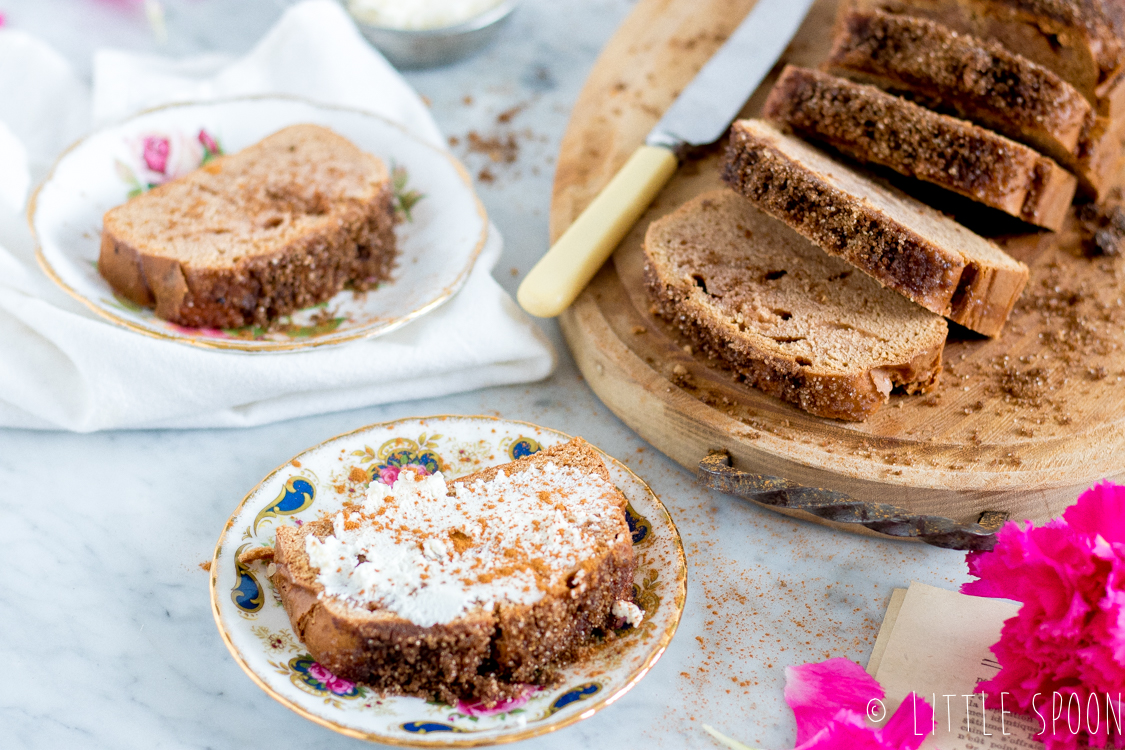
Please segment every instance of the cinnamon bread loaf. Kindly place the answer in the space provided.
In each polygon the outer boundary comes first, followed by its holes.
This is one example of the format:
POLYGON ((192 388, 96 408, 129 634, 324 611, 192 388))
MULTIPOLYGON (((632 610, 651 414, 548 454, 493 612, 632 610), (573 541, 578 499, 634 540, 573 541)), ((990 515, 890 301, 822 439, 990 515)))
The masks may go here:
POLYGON ((840 257, 929 310, 945 316, 979 333, 995 337, 1000 331, 1028 279, 1028 269, 995 245, 927 206, 894 189, 876 183, 811 146, 760 120, 738 120, 733 126, 723 166, 723 180, 765 212, 786 223, 831 254, 840 257))
POLYGON ((1099 199, 1120 181, 1121 132, 1109 119, 1097 116, 1091 104, 1071 85, 1050 70, 1006 49, 998 43, 958 32, 931 20, 874 11, 841 13, 837 23, 832 52, 823 67, 827 71, 912 97, 917 103, 942 112, 953 113, 1041 151, 1077 176, 1084 193, 1099 199))
POLYGON ((347 505, 340 513, 295 527, 277 528, 272 577, 295 631, 315 659, 336 675, 388 692, 444 700, 479 700, 488 704, 523 693, 527 683, 549 684, 557 668, 576 657, 595 631, 612 629, 623 617, 637 624, 644 615, 631 600, 635 566, 623 495, 613 484, 600 454, 586 442, 578 438, 536 454, 446 483, 440 474, 420 478, 405 469, 390 489, 376 478, 364 502, 347 505))
POLYGON ((727 365, 746 383, 819 416, 856 421, 864 420, 886 402, 893 388, 912 393, 928 390, 938 379, 947 329, 946 322, 827 253, 728 189, 707 192, 650 225, 644 238, 646 287, 658 313, 676 326, 700 350, 727 365))
POLYGON ((763 110, 763 116, 813 140, 821 141, 861 162, 877 164, 955 192, 1036 225, 1057 231, 1062 225, 1075 193, 1076 179, 1051 160, 1028 147, 963 120, 942 115, 875 88, 816 71, 788 66, 772 89, 763 110))
POLYGON ((185 176, 154 188, 105 213, 98 270, 118 294, 140 305, 154 307, 158 316, 185 326, 229 328, 266 323, 274 318, 328 299, 348 284, 361 291, 389 278, 395 258, 393 191, 384 163, 329 129, 315 125, 296 125, 284 129, 235 154, 220 157, 185 176))

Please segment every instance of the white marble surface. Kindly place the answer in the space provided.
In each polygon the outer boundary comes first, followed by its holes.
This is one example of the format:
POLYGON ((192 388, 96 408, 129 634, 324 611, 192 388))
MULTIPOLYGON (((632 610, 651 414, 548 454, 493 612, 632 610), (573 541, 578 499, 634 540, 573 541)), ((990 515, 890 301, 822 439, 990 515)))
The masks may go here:
MULTIPOLYGON (((781 698, 785 666, 840 655, 865 663, 892 588, 917 580, 950 588, 965 579, 963 556, 955 552, 857 537, 794 521, 696 486, 690 474, 659 455, 611 415, 583 383, 553 322, 542 324, 563 355, 557 373, 542 383, 320 416, 243 431, 126 432, 85 435, 0 430, 0 518, 5 529, 0 547, 0 630, 5 676, 0 682, 0 746, 7 748, 187 748, 363 746, 302 719, 267 697, 236 667, 219 638, 208 606, 208 576, 202 569, 231 510, 267 472, 304 448, 363 424, 414 415, 479 412, 526 420, 583 436, 618 457, 646 479, 669 507, 683 535, 689 563, 688 602, 679 632, 658 666, 626 697, 581 724, 520 745, 529 748, 718 748, 699 728, 707 722, 757 748, 785 748, 793 745, 793 721, 781 698)), ((407 76, 432 105, 439 125, 463 144, 455 149, 475 175, 487 167, 495 179, 480 184, 480 194, 507 242, 496 276, 510 292, 545 247, 553 161, 569 110, 601 46, 633 6, 628 0, 528 0, 492 48, 456 66, 407 76), (470 130, 485 137, 515 134, 520 152, 514 163, 496 163, 463 147, 470 130), (508 124, 497 122, 498 113, 521 106, 508 124)), ((119 0, 0 0, 8 25, 33 31, 54 44, 88 77, 91 51, 102 44, 178 55, 207 51, 237 53, 249 48, 288 3, 283 0, 165 0, 168 42, 157 44, 137 3, 119 0)))

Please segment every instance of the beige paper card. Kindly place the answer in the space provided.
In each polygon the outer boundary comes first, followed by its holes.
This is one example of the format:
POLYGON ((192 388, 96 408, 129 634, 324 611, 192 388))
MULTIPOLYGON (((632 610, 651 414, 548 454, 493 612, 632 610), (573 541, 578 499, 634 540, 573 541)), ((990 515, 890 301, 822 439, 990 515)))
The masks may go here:
MULTIPOLYGON (((995 676, 999 668, 989 648, 999 639, 1003 622, 1018 613, 1018 602, 969 596, 913 582, 904 595, 894 596, 876 643, 868 669, 886 690, 885 706, 889 717, 905 699, 909 705, 911 690, 934 706, 936 724, 922 746, 923 750, 1002 750, 1043 747, 1033 736, 1042 728, 1038 720, 990 709, 983 712, 978 683, 995 676)), ((1050 721, 1049 704, 1041 709, 1050 721)), ((917 732, 925 732, 929 728, 919 725, 917 732)))
POLYGON ((867 671, 872 677, 876 676, 883 655, 885 651, 907 591, 906 589, 897 588, 893 590, 886 614, 876 639, 867 667, 867 671))

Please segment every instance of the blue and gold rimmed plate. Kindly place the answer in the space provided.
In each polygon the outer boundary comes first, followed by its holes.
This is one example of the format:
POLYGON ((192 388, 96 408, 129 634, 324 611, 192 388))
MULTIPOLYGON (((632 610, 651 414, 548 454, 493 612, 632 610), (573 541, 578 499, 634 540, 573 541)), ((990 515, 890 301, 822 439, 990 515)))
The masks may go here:
POLYGON ((452 705, 415 698, 381 695, 366 687, 337 677, 316 662, 295 635, 263 563, 240 564, 240 554, 257 546, 273 546, 277 526, 299 524, 340 508, 345 500, 362 494, 373 477, 392 482, 404 467, 454 477, 508 462, 570 439, 566 434, 529 424, 486 417, 449 416, 407 419, 365 427, 330 440, 304 452, 272 472, 239 504, 218 542, 211 567, 211 603, 220 634, 237 663, 270 696, 306 718, 347 735, 391 745, 429 747, 462 747, 512 742, 548 733, 593 715, 628 691, 651 669, 671 641, 683 610, 686 593, 686 566, 681 539, 666 509, 643 481, 611 456, 604 456, 611 477, 628 499, 627 513, 637 564, 634 591, 645 617, 639 627, 622 629, 589 657, 562 670, 562 682, 550 689, 536 689, 490 708, 463 702, 452 705))
POLYGON ((486 241, 489 221, 465 170, 450 154, 418 139, 401 126, 371 113, 280 96, 262 96, 210 102, 168 105, 147 111, 86 136, 62 155, 29 203, 28 216, 36 242, 39 263, 50 278, 102 317, 140 334, 202 347, 259 352, 280 352, 340 343, 387 333, 449 300, 465 282, 486 241), (281 318, 267 328, 252 326, 235 329, 187 328, 156 317, 154 312, 117 295, 97 271, 103 213, 134 195, 199 168, 220 154, 238 151, 285 127, 302 122, 323 125, 348 138, 360 148, 381 158, 391 171, 397 209, 402 220, 395 229, 399 256, 391 280, 365 292, 342 291, 326 302, 281 318))

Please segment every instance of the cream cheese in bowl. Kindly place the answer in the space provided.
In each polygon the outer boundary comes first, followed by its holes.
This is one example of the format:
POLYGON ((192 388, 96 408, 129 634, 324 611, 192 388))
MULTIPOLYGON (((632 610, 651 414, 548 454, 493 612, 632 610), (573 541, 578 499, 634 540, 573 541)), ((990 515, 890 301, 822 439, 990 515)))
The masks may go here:
POLYGON ((364 36, 398 68, 419 68, 447 64, 467 55, 490 42, 518 4, 518 0, 342 0, 364 36))
POLYGON ((363 23, 385 28, 407 30, 429 30, 453 26, 469 20, 499 5, 503 0, 348 0, 348 9, 357 20, 363 23))

